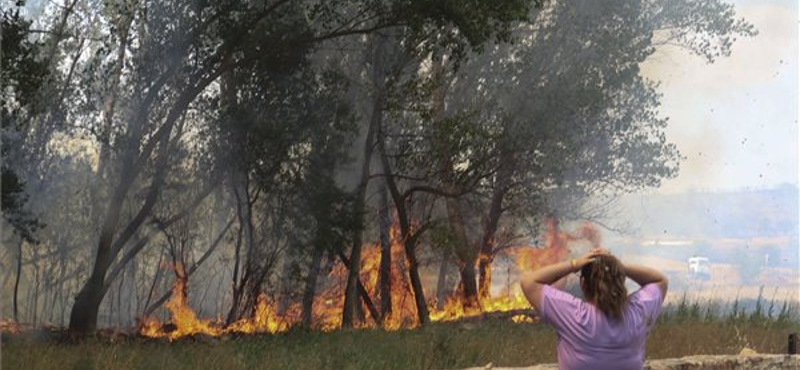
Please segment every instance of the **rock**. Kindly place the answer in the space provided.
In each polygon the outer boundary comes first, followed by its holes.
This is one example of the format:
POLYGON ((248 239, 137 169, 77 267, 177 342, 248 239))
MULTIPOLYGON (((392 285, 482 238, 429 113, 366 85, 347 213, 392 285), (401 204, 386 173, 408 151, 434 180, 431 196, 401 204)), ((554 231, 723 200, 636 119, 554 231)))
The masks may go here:
MULTIPOLYGON (((644 367, 645 370, 796 370, 800 369, 800 355, 757 354, 751 348, 744 348, 750 351, 742 355, 698 355, 679 358, 651 360, 647 361, 644 367)), ((558 370, 557 364, 544 364, 527 367, 507 368, 503 367, 495 368, 492 362, 482 367, 476 367, 463 370, 558 370)))
POLYGON ((748 347, 743 347, 741 351, 739 353, 740 356, 744 356, 757 355, 758 353, 754 350, 748 347))

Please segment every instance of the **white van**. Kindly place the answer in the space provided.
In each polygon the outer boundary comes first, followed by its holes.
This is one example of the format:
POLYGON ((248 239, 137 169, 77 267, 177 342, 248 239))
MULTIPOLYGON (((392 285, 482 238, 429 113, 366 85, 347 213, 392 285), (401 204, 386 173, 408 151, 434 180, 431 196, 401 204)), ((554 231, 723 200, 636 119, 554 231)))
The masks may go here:
POLYGON ((710 280, 711 275, 710 270, 710 263, 708 258, 700 256, 694 256, 688 259, 688 269, 689 277, 694 279, 705 280, 710 280))

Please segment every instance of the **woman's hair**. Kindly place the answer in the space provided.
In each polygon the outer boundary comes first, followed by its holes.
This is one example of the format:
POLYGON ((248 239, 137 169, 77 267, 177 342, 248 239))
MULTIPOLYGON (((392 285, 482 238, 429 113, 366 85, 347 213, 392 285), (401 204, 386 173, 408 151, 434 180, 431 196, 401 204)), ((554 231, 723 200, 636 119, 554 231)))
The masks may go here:
POLYGON ((627 291, 625 285, 626 276, 622 265, 616 257, 609 255, 601 255, 596 257, 593 262, 583 266, 581 270, 581 276, 583 280, 582 289, 587 300, 594 303, 596 307, 608 317, 621 321, 623 318, 623 310, 627 301, 627 291))

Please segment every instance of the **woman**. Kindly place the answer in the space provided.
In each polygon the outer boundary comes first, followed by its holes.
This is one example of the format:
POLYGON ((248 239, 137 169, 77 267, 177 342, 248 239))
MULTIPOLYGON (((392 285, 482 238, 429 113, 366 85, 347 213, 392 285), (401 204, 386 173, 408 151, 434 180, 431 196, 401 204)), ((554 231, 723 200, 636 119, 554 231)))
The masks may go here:
POLYGON ((657 270, 644 266, 629 264, 624 265, 605 249, 597 248, 576 259, 550 265, 524 275, 521 281, 522 290, 543 321, 553 326, 559 336, 557 346, 559 369, 578 370, 588 369, 597 370, 605 369, 622 370, 633 369, 642 370, 644 363, 645 342, 650 329, 659 315, 668 284, 667 278, 657 270), (568 274, 581 271, 580 284, 585 297, 585 301, 550 286, 555 282, 568 274), (628 296, 624 283, 627 276, 642 287, 628 296))

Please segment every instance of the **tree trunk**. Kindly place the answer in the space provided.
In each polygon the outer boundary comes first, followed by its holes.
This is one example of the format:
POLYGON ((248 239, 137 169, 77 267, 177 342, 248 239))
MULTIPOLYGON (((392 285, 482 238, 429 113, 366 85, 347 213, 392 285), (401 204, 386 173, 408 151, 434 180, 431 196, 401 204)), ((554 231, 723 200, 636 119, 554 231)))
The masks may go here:
POLYGON ((238 193, 234 191, 237 200, 236 203, 236 216, 239 221, 239 224, 234 251, 234 263, 232 275, 232 300, 226 320, 227 325, 228 324, 232 323, 236 314, 236 307, 238 306, 239 296, 239 289, 238 285, 241 261, 241 249, 243 237, 243 228, 241 220, 242 219, 241 204, 238 193))
POLYGON ((360 255, 362 240, 362 230, 364 223, 364 200, 369 179, 373 148, 375 143, 375 137, 382 127, 386 82, 387 77, 385 60, 387 52, 388 38, 383 35, 375 35, 371 40, 371 78, 374 89, 371 114, 364 147, 364 155, 360 182, 357 191, 354 207, 358 229, 356 230, 350 259, 351 265, 346 286, 342 325, 344 327, 352 327, 352 318, 356 304, 356 282, 359 278, 359 271, 361 263, 360 255))
POLYGON ((128 292, 127 309, 127 325, 131 325, 134 323, 132 319, 136 313, 135 309, 138 305, 139 301, 139 298, 137 286, 137 278, 138 264, 135 259, 131 262, 130 269, 130 287, 128 292))
POLYGON ((505 193, 503 189, 496 188, 494 192, 485 224, 483 237, 481 241, 479 260, 479 295, 481 299, 488 299, 490 296, 491 282, 491 267, 495 254, 495 243, 496 233, 502 211, 502 200, 505 193))
POLYGON ((316 286, 322 260, 324 249, 321 245, 315 245, 313 253, 311 265, 307 276, 302 301, 302 325, 306 327, 310 327, 312 323, 314 297, 316 292, 316 286))
POLYGON ((382 184, 379 197, 380 203, 380 240, 381 248, 379 274, 379 288, 381 300, 381 317, 384 321, 392 312, 391 281, 392 277, 391 272, 392 256, 390 234, 391 223, 386 185, 382 184))
POLYGON ((248 309, 255 300, 255 294, 257 296, 255 276, 258 270, 256 266, 258 261, 255 254, 255 241, 252 211, 252 203, 250 199, 250 181, 248 173, 244 172, 240 174, 242 183, 241 181, 240 195, 243 201, 243 217, 240 221, 243 223, 244 229, 244 245, 246 249, 245 260, 245 268, 240 285, 240 300, 244 304, 239 309, 238 315, 235 317, 236 321, 248 313, 248 309))
MULTIPOLYGON (((54 321, 56 316, 58 312, 63 313, 64 309, 63 305, 64 285, 65 280, 67 275, 66 256, 62 253, 60 257, 59 263, 60 271, 58 284, 56 287, 56 293, 54 296, 53 303, 51 309, 51 320, 54 321), (57 312, 56 310, 56 306, 57 304, 61 306, 57 312)), ((60 314, 59 324, 62 328, 64 325, 64 321, 63 314, 60 314)))
POLYGON ((368 128, 364 145, 363 158, 360 181, 356 190, 353 208, 357 227, 354 234, 350 258, 349 257, 350 265, 347 282, 345 289, 345 296, 342 323, 343 328, 353 327, 358 299, 357 283, 359 279, 361 260, 362 234, 364 223, 364 213, 366 192, 370 174, 371 160, 374 143, 374 139, 375 133, 379 128, 382 118, 382 97, 378 96, 374 101, 372 114, 368 128))
MULTIPOLYGON (((116 303, 117 305, 117 314, 116 319, 117 325, 122 326, 122 318, 123 314, 122 305, 122 301, 123 291, 125 279, 125 272, 123 272, 118 280, 116 303)), ((108 319, 111 321, 111 318, 108 319)))
POLYGON ((40 279, 40 273, 38 267, 35 266, 34 283, 34 288, 32 297, 33 301, 32 306, 32 318, 33 316, 32 323, 35 328, 37 324, 38 314, 38 306, 40 279))
POLYGON ((503 200, 511 185, 511 179, 516 163, 516 158, 512 153, 511 148, 505 147, 501 149, 500 159, 500 163, 494 183, 491 201, 489 206, 489 210, 484 223, 484 232, 481 242, 479 260, 479 294, 481 299, 488 299, 490 296, 491 282, 491 265, 495 256, 496 250, 496 235, 500 219, 503 212, 503 200))
POLYGON ((92 271, 89 278, 78 293, 70 315, 70 331, 81 333, 93 332, 96 328, 99 308, 105 294, 105 275, 112 261, 111 247, 121 212, 125 194, 130 185, 125 183, 127 176, 123 175, 123 180, 109 203, 109 207, 102 230, 92 271))
MULTIPOLYGON (((423 287, 419 276, 418 263, 415 252, 415 241, 407 241, 405 244, 406 257, 408 261, 409 277, 414 295, 416 308, 417 308, 419 324, 424 325, 430 323, 429 315, 426 302, 425 301, 423 287)), ((412 240, 417 238, 408 238, 412 240)))
POLYGON ((276 312, 279 316, 285 316, 288 310, 291 306, 294 300, 295 292, 299 286, 297 279, 294 279, 293 272, 298 262, 298 253, 296 252, 300 247, 294 237, 290 235, 287 251, 281 262, 281 268, 278 292, 278 296, 276 312))
MULTIPOLYGON (((133 153, 128 153, 128 159, 122 163, 122 176, 109 203, 106 217, 101 232, 94 264, 90 277, 81 289, 76 298, 70 317, 70 331, 78 333, 86 333, 96 330, 98 312, 99 308, 108 288, 105 280, 107 272, 117 253, 143 222, 155 204, 163 175, 164 167, 158 169, 144 204, 132 221, 128 224, 122 233, 117 239, 114 238, 119 224, 122 208, 127 194, 133 180, 133 153)), ((166 142, 163 142, 159 160, 159 165, 166 166, 166 142)))
MULTIPOLYGON (((156 174, 144 204, 134 219, 129 223, 115 241, 114 237, 119 221, 125 195, 131 186, 127 181, 132 181, 131 174, 123 172, 121 182, 117 188, 109 204, 109 208, 101 233, 94 265, 89 278, 78 293, 70 315, 70 321, 69 330, 76 333, 87 333, 96 330, 98 312, 103 299, 109 287, 110 281, 106 282, 106 275, 114 258, 133 234, 141 225, 155 204, 163 175, 164 167, 160 167, 156 174)), ((120 261, 120 267, 134 256, 120 261)), ((122 167, 130 169, 132 164, 128 162, 122 167)), ((165 155, 166 147, 160 154, 161 158, 165 155)), ((162 166, 167 165, 162 162, 162 166)))
POLYGON ((491 270, 491 265, 493 261, 493 255, 487 254, 482 250, 478 260, 479 264, 478 271, 478 290, 479 298, 483 301, 489 299, 491 295, 490 293, 492 281, 491 270))
MULTIPOLYGON (((123 166, 123 171, 128 170, 129 174, 124 172, 119 186, 116 188, 109 207, 98 247, 96 259, 91 277, 85 284, 77 296, 70 317, 70 331, 84 333, 95 330, 98 310, 105 294, 105 276, 114 256, 111 255, 112 243, 119 216, 125 196, 133 180, 131 170, 134 153, 128 153, 128 157, 123 166)), ((123 33, 117 57, 117 64, 115 68, 115 79, 118 80, 120 75, 125 56, 128 29, 132 20, 132 16, 122 21, 123 33)), ((104 114, 104 124, 109 126, 105 129, 110 130, 111 121, 116 100, 116 83, 112 88, 112 95, 107 99, 104 114)), ((102 177, 103 170, 107 157, 107 141, 101 144, 101 155, 97 173, 102 177)))
POLYGON ((437 302, 437 308, 442 310, 450 293, 449 285, 447 282, 447 277, 449 268, 450 258, 450 254, 447 248, 443 248, 441 260, 437 280, 437 294, 436 298, 437 302))
MULTIPOLYGON (((439 175, 442 186, 447 192, 452 194, 457 193, 457 186, 454 182, 453 175, 454 167, 452 150, 448 141, 449 136, 446 127, 442 127, 445 122, 445 107, 446 83, 445 76, 448 63, 447 56, 435 53, 432 61, 431 76, 435 84, 432 94, 432 108, 434 136, 434 149, 439 159, 439 175)), ((455 253, 459 260, 459 274, 460 272, 464 307, 470 309, 478 307, 478 300, 475 270, 475 261, 477 257, 474 248, 470 245, 462 213, 458 199, 448 195, 445 201, 447 214, 450 228, 455 238, 455 253)))
POLYGON ((66 310, 66 300, 64 299, 66 288, 65 290, 66 276, 67 278, 66 269, 66 263, 62 257, 62 273, 58 288, 58 300, 59 308, 58 312, 59 320, 59 325, 64 328, 65 322, 64 313, 66 310))
POLYGON ((51 289, 50 284, 51 279, 50 274, 50 270, 43 272, 43 280, 41 284, 41 292, 36 296, 42 296, 41 313, 39 318, 40 322, 45 323, 48 319, 48 314, 47 314, 50 301, 50 294, 51 289))
MULTIPOLYGON (((359 306, 356 310, 363 310, 361 307, 361 303, 363 303, 367 308, 369 312, 375 323, 379 325, 381 323, 379 313, 372 301, 367 291, 361 282, 359 277, 356 281, 356 290, 362 302, 357 305, 359 306)), ((338 248, 337 254, 340 259, 349 271, 351 264, 342 250, 338 248)), ((362 321, 364 318, 364 313, 353 312, 361 316, 362 321)))
POLYGON ((18 310, 18 299, 19 285, 21 277, 22 263, 22 246, 24 238, 20 237, 19 239, 17 251, 16 275, 15 280, 13 298, 13 314, 15 322, 19 323, 18 310))
POLYGON ((380 151, 380 155, 385 175, 386 185, 392 197, 397 214, 397 218, 400 228, 401 237, 404 242, 404 250, 408 267, 409 277, 414 295, 419 325, 423 325, 430 322, 429 314, 423 288, 419 277, 418 264, 415 252, 416 243, 423 230, 419 230, 412 236, 409 217, 407 213, 405 200, 399 191, 397 184, 393 176, 391 167, 385 151, 384 135, 380 132, 378 140, 378 146, 380 151))
POLYGON ((247 175, 240 169, 234 176, 234 192, 237 202, 237 217, 239 221, 239 233, 237 237, 237 243, 235 255, 235 262, 233 280, 233 288, 232 303, 226 321, 229 325, 243 316, 248 295, 249 284, 254 272, 253 265, 255 263, 253 253, 253 229, 247 175), (243 245, 245 249, 245 256, 244 267, 241 272, 241 277, 239 267, 241 264, 241 249, 243 245))
POLYGON ((474 249, 470 244, 466 232, 466 228, 457 199, 452 198, 448 198, 446 202, 449 223, 456 240, 455 250, 460 263, 459 270, 463 299, 462 303, 465 309, 475 309, 479 307, 475 268, 475 261, 477 257, 474 249))

